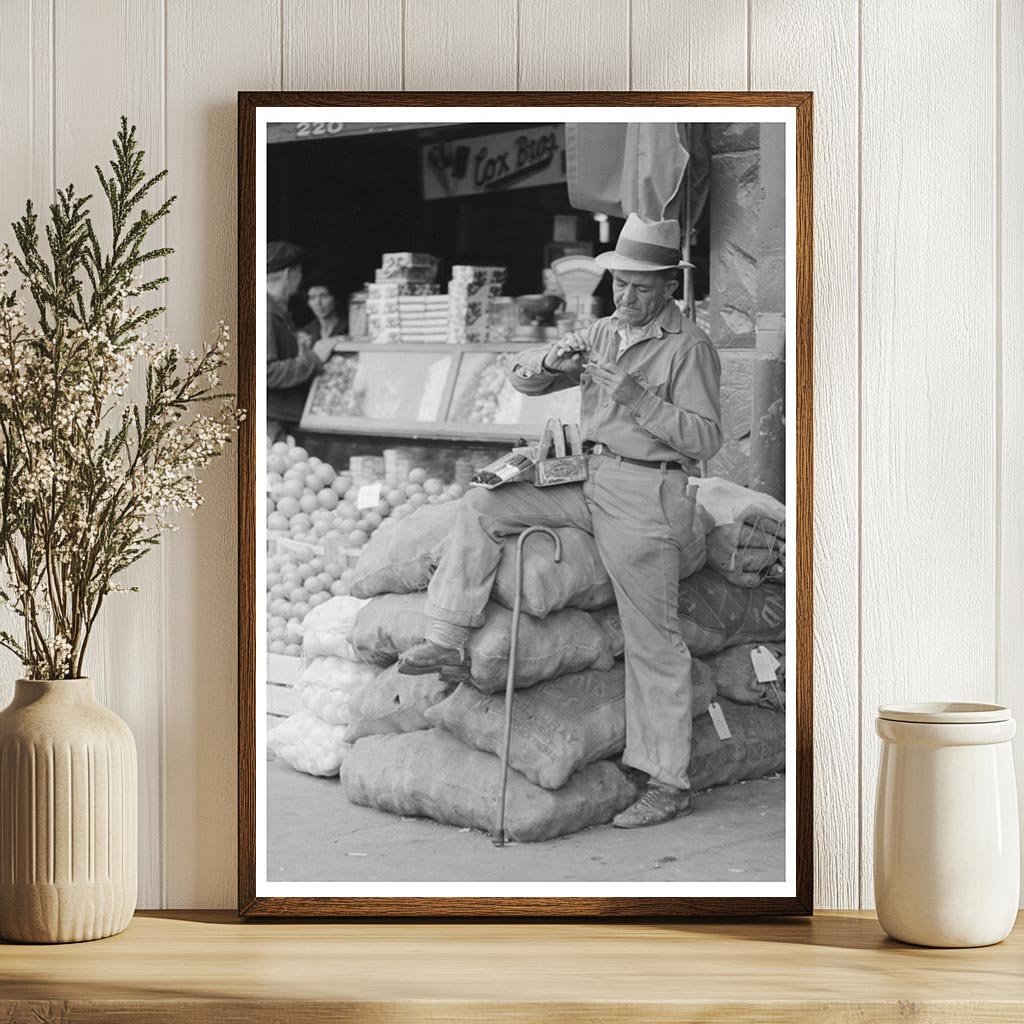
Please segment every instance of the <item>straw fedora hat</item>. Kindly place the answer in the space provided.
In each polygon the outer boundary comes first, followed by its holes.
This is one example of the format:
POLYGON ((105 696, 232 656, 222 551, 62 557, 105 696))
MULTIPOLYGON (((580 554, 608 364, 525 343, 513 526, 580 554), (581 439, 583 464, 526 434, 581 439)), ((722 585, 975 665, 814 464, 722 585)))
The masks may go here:
POLYGON ((598 265, 607 270, 652 271, 691 267, 695 266, 680 259, 680 225, 674 220, 653 221, 631 212, 616 242, 615 250, 599 254, 595 258, 598 265))

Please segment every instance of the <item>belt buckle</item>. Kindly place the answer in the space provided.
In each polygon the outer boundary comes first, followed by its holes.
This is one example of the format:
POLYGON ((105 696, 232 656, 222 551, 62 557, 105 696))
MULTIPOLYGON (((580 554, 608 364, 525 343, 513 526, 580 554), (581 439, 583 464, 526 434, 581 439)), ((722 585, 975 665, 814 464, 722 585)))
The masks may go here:
POLYGON ((605 453, 606 446, 602 443, 595 443, 591 446, 590 453, 596 455, 601 455, 605 453))

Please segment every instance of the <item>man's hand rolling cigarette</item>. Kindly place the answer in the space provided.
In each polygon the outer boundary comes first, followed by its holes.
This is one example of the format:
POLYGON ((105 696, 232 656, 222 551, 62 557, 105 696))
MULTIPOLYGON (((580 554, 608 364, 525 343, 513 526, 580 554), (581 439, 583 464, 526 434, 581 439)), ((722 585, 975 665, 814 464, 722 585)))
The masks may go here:
POLYGON ((552 373, 566 373, 580 370, 583 360, 589 349, 587 341, 583 338, 570 334, 554 344, 545 354, 542 363, 542 369, 552 373))
POLYGON ((594 360, 585 364, 584 368, 594 382, 603 388, 616 403, 625 407, 632 407, 640 398, 644 391, 643 386, 621 366, 615 363, 594 360))

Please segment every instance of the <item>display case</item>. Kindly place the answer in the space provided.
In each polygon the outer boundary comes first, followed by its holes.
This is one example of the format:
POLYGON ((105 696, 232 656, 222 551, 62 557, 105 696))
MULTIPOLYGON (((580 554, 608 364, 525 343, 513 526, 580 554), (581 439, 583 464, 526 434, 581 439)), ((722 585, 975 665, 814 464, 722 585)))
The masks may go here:
POLYGON ((573 388, 543 396, 527 396, 514 389, 507 376, 517 354, 544 341, 521 343, 424 344, 420 343, 348 344, 338 350, 326 369, 311 385, 300 427, 303 432, 424 438, 513 443, 517 438, 538 436, 548 418, 556 415, 565 422, 579 422, 579 388, 573 388))

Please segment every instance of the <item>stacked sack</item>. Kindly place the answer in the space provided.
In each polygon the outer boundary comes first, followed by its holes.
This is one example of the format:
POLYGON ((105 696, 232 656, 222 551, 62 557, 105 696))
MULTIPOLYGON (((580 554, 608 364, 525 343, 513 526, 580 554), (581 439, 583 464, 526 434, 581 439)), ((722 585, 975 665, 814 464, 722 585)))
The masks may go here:
MULTIPOLYGON (((764 726, 766 747, 773 749, 779 739, 784 765, 784 720, 759 713, 761 708, 778 714, 785 710, 786 612, 785 575, 786 507, 770 496, 720 478, 705 478, 698 482, 698 511, 706 532, 706 561, 703 567, 679 584, 679 611, 681 634, 695 660, 701 658, 711 674, 728 726, 732 729, 732 719, 740 717, 737 706, 759 709, 742 713, 746 719, 764 726)), ((624 648, 624 637, 616 608, 601 611, 598 617, 616 655, 624 648)), ((701 739, 695 731, 690 778, 702 779, 697 764, 701 739)), ((701 730, 712 731, 711 719, 699 719, 701 730)), ((743 758, 736 754, 737 765, 743 758)))
POLYGON ((707 566, 680 587, 680 621, 684 638, 694 653, 700 655, 715 680, 719 705, 732 738, 723 741, 708 717, 694 733, 690 773, 705 786, 759 777, 785 769, 785 709, 786 615, 785 592, 786 510, 783 504, 770 496, 720 478, 699 479, 698 506, 707 531, 707 566))
MULTIPOLYGON (((452 691, 436 676, 402 676, 394 666, 400 654, 422 641, 429 624, 423 592, 445 550, 458 508, 456 504, 419 509, 395 528, 374 537, 362 555, 351 584, 352 594, 366 600, 349 638, 358 657, 386 670, 351 698, 349 739, 356 742, 340 773, 349 801, 402 815, 426 816, 445 823, 488 831, 494 829, 499 797, 499 769, 515 584, 515 537, 505 542, 483 626, 473 632, 467 646, 469 676, 452 691)), ((516 667, 506 825, 509 836, 520 841, 543 840, 607 821, 637 798, 635 784, 611 761, 625 746, 625 691, 622 635, 610 580, 591 536, 578 528, 561 528, 562 561, 553 562, 549 542, 537 537, 524 550, 522 606, 516 667)), ((694 658, 692 783, 695 789, 769 774, 785 766, 785 723, 778 713, 719 699, 732 735, 724 741, 705 712, 718 695, 715 669, 694 658)), ((720 576, 705 573, 707 517, 695 517, 693 536, 684 553, 681 589, 696 579, 696 592, 717 587, 720 576)), ((765 617, 754 610, 737 627, 722 623, 731 635, 705 647, 719 651, 733 643, 776 638, 762 635, 765 617)))
POLYGON ((359 610, 366 602, 347 596, 337 596, 313 609, 302 622, 304 664, 297 684, 303 709, 270 730, 267 736, 268 751, 298 771, 319 776, 335 776, 352 745, 347 736, 349 722, 349 702, 353 694, 380 675, 380 669, 359 660, 349 640, 359 610))
POLYGON ((708 521, 708 564, 730 582, 740 587, 755 588, 766 582, 783 582, 785 577, 786 510, 784 505, 772 497, 720 478, 708 478, 699 481, 698 501, 708 521))

